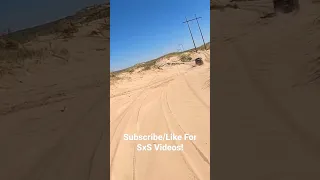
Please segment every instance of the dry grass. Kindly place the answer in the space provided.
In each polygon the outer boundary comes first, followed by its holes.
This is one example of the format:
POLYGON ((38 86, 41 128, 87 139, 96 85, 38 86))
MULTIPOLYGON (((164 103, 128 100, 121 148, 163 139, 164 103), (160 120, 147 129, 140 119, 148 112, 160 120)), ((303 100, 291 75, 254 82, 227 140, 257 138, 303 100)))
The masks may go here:
POLYGON ((156 68, 156 62, 160 59, 158 58, 156 59, 142 63, 137 64, 131 67, 117 71, 112 72, 113 76, 116 76, 122 73, 132 73, 137 69, 141 69, 141 71, 145 71, 150 70, 154 68, 156 68))
POLYGON ((180 61, 184 62, 188 62, 192 61, 192 58, 190 56, 186 54, 182 54, 180 57, 180 61))
POLYGON ((57 33, 63 37, 61 38, 68 38, 72 37, 72 29, 68 29, 68 23, 71 23, 70 22, 75 25, 78 24, 85 24, 93 21, 96 20, 110 17, 110 5, 108 2, 107 4, 97 5, 94 7, 88 7, 81 10, 75 13, 74 15, 63 18, 49 23, 13 32, 4 36, 6 38, 11 39, 17 41, 21 43, 25 43, 33 40, 38 36, 45 36, 57 33))
POLYGON ((23 68, 25 64, 25 60, 30 59, 34 59, 35 61, 35 63, 41 63, 44 57, 45 51, 44 49, 35 50, 23 49, 12 49, 8 50, 4 49, 1 49, 0 52, 0 78, 3 76, 7 74, 11 74, 13 69, 19 68, 23 68))
POLYGON ((114 73, 111 72, 110 75, 110 81, 111 85, 115 83, 116 81, 120 80, 120 76, 119 78, 118 75, 114 73))
POLYGON ((110 29, 110 27, 109 20, 106 20, 110 18, 104 18, 104 22, 103 23, 99 23, 97 28, 89 32, 88 35, 90 37, 101 37, 109 39, 108 36, 108 32, 110 29))
POLYGON ((5 75, 7 74, 11 74, 14 69, 19 68, 24 68, 25 66, 25 62, 28 61, 34 61, 35 64, 41 64, 44 60, 45 59, 49 57, 54 57, 62 59, 68 62, 69 58, 69 51, 65 48, 55 49, 50 46, 48 47, 42 47, 37 49, 31 48, 26 48, 24 45, 17 42, 13 40, 5 39, 7 40, 1 39, 0 48, 0 78, 5 75))
POLYGON ((155 67, 156 65, 157 60, 158 62, 158 58, 156 59, 146 62, 138 64, 135 66, 135 69, 139 68, 143 69, 141 70, 143 71, 149 70, 155 67))
MULTIPOLYGON (((223 11, 227 8, 229 8, 238 9, 238 5, 233 3, 234 4, 228 3, 222 3, 221 1, 217 0, 211 0, 210 3, 210 9, 213 10, 218 10, 223 11)), ((248 1, 246 0, 233 0, 229 2, 238 1, 248 1)))
MULTIPOLYGON (((94 34, 98 34, 103 31, 110 29, 109 17, 110 17, 110 3, 104 3, 106 4, 96 5, 91 7, 87 7, 77 12, 73 15, 52 22, 37 26, 13 32, 0 36, 0 77, 1 77, 7 74, 12 74, 14 69, 28 67, 25 65, 34 64, 41 64, 46 59, 53 57, 64 60, 65 62, 69 62, 70 54, 68 49, 59 47, 54 49, 51 45, 51 40, 49 40, 49 46, 45 45, 35 48, 27 45, 28 42, 36 42, 41 41, 37 38, 44 36, 52 36, 52 40, 62 38, 64 42, 75 36, 75 33, 79 32, 79 28, 83 25, 90 22, 101 19, 105 19, 104 23, 97 27, 97 32, 94 34)), ((98 52, 106 49, 97 49, 98 52)))
POLYGON ((56 35, 57 33, 57 38, 68 39, 74 37, 74 34, 78 32, 79 31, 79 27, 75 25, 71 22, 65 23, 67 22, 62 22, 60 26, 55 31, 56 35))
MULTIPOLYGON (((197 50, 209 50, 210 48, 210 42, 209 42, 204 45, 200 45, 202 46, 197 47, 197 50)), ((193 49, 190 49, 186 51, 183 52, 194 52, 195 50, 195 48, 191 48, 193 49)))

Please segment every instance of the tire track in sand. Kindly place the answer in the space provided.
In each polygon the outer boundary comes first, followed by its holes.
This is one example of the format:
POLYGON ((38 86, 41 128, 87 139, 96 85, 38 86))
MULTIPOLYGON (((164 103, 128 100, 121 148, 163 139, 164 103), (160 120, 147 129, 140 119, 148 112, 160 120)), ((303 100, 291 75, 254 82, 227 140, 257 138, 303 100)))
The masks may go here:
MULTIPOLYGON (((145 93, 148 88, 148 86, 157 76, 156 74, 156 76, 152 78, 148 84, 147 84, 143 90, 133 101, 124 111, 123 113, 116 118, 117 119, 111 122, 117 122, 118 121, 117 125, 116 125, 113 133, 112 134, 110 142, 110 146, 112 147, 111 145, 115 138, 114 138, 116 134, 117 133, 121 123, 125 125, 121 128, 121 132, 119 132, 119 137, 117 138, 117 142, 115 146, 115 149, 111 157, 110 171, 112 171, 113 163, 114 165, 114 160, 118 150, 119 145, 121 141, 121 135, 124 130, 125 130, 129 123, 126 123, 124 124, 123 120, 125 116, 126 116, 133 106, 137 101, 140 96, 144 93, 145 93)), ((130 120, 131 119, 131 115, 130 117, 126 122, 130 120)), ((109 125, 111 126, 112 123, 109 125)), ((139 110, 140 112, 140 109, 139 110)))
MULTIPOLYGON (((156 76, 147 84, 143 90, 133 101, 124 111, 121 115, 118 116, 116 120, 112 121, 111 124, 117 121, 118 121, 118 123, 115 128, 114 132, 112 133, 110 145, 113 141, 114 143, 115 138, 114 138, 116 133, 119 132, 118 129, 120 126, 120 124, 125 124, 121 129, 121 133, 118 134, 123 134, 122 132, 125 130, 129 123, 127 123, 123 122, 124 117, 125 117, 134 105, 136 105, 137 102, 142 95, 150 88, 152 88, 151 86, 158 83, 167 83, 168 79, 169 79, 177 75, 173 75, 168 78, 155 82, 152 81, 158 76, 156 76)), ((123 136, 119 136, 115 149, 111 158, 111 164, 110 166, 112 170, 116 155, 118 151, 119 145, 121 142, 121 137, 123 136)), ((134 149, 133 154, 134 152, 133 159, 133 170, 132 175, 133 173, 133 179, 135 179, 135 175, 136 169, 135 170, 136 164, 136 156, 135 158, 136 149, 134 148, 136 145, 136 143, 134 143, 133 147, 134 149)), ((148 94, 143 98, 140 103, 141 103, 138 109, 138 114, 136 120, 137 118, 136 124, 138 124, 139 114, 140 116, 140 111, 144 101, 148 96, 148 94)), ((132 115, 131 115, 126 122, 127 122, 131 119, 132 115)), ((138 128, 137 126, 137 131, 139 131, 138 128)))
MULTIPOLYGON (((133 147, 133 168, 132 170, 133 180, 136 180, 136 148, 137 144, 136 142, 132 143, 134 144, 133 147)), ((136 130, 136 134, 137 132, 138 134, 140 129, 138 124, 139 122, 139 118, 141 109, 144 101, 149 95, 148 93, 146 96, 141 103, 141 104, 138 110, 136 121, 137 126, 136 130)))
POLYGON ((179 75, 181 75, 186 83, 188 87, 192 93, 200 102, 209 112, 210 110, 209 104, 208 106, 201 97, 200 98, 194 89, 193 89, 185 76, 185 73, 182 74, 180 71, 179 67, 177 67, 179 75))
MULTIPOLYGON (((162 87, 160 98, 159 98, 161 110, 163 116, 165 120, 164 123, 166 128, 166 132, 171 133, 173 133, 172 129, 171 129, 169 124, 168 121, 167 117, 165 115, 163 108, 163 104, 162 102, 164 90, 168 85, 168 83, 166 87, 162 87)), ((193 179, 194 180, 200 180, 202 179, 198 177, 200 176, 195 172, 193 167, 189 163, 189 162, 181 151, 180 150, 180 154, 182 158, 183 162, 191 173, 192 173, 193 179)), ((172 143, 176 146, 179 144, 175 141, 172 141, 172 143)))
MULTIPOLYGON (((151 83, 157 76, 157 75, 154 77, 153 77, 140 93, 139 93, 137 97, 134 98, 134 99, 128 106, 114 121, 110 122, 110 126, 114 123, 118 121, 118 122, 113 133, 112 134, 111 139, 112 141, 113 139, 113 138, 118 128, 122 121, 125 116, 133 106, 141 95, 148 89, 148 87, 151 83)), ((111 142, 110 140, 110 145, 111 143, 111 142)))
MULTIPOLYGON (((124 127, 122 129, 120 134, 119 132, 119 138, 117 139, 117 143, 114 151, 112 155, 111 160, 110 170, 112 171, 113 166, 115 159, 116 156, 118 151, 119 146, 121 142, 121 136, 122 138, 121 133, 122 135, 124 130, 125 130, 129 123, 126 123, 124 127)), ((148 97, 147 96, 143 98, 141 103, 138 109, 138 115, 140 111, 144 100, 148 97)), ((128 118, 128 122, 130 120, 133 115, 132 115, 128 118)), ((133 158, 135 158, 135 148, 134 150, 134 154, 133 158)), ((134 167, 133 170, 135 173, 134 167)), ((135 165, 135 162, 134 163, 135 165)))
MULTIPOLYGON (((182 134, 186 134, 186 132, 178 122, 177 119, 171 109, 169 105, 167 97, 167 93, 165 93, 165 106, 167 107, 167 111, 170 113, 172 118, 170 119, 174 120, 174 121, 182 132, 184 133, 182 134)), ((204 155, 204 154, 192 140, 188 140, 194 147, 205 162, 209 165, 210 165, 210 161, 209 158, 204 155)))
MULTIPOLYGON (((208 159, 203 154, 196 145, 189 146, 191 145, 187 143, 188 144, 184 144, 184 149, 185 150, 181 151, 181 156, 182 156, 185 163, 189 169, 194 175, 198 180, 203 179, 209 179, 210 175, 210 163, 208 159), (192 153, 197 159, 192 160, 190 156, 187 155, 186 151, 187 149, 190 154, 192 153), (197 161, 196 164, 195 166, 195 161, 197 161), (200 168, 198 168, 194 167, 196 166, 200 168), (194 150, 196 150, 196 154, 195 152, 194 150), (208 171, 204 170, 207 169, 208 171), (189 163, 192 162, 194 163, 189 163), (205 176, 206 178, 203 177, 205 176)), ((166 112, 170 111, 170 109, 168 110, 166 95, 164 94, 167 94, 163 91, 161 95, 161 106, 162 110, 166 123, 169 132, 181 135, 182 134, 186 132, 182 130, 182 129, 180 125, 174 118, 170 118, 170 114, 166 112), (172 122, 176 124, 172 125, 172 122), (173 129, 173 126, 177 127, 173 129), (171 123, 168 121, 171 120, 171 123), (178 129, 180 129, 180 133, 179 131, 178 129)), ((176 141, 173 143, 176 144, 176 141)), ((186 141, 189 142, 190 144, 190 141, 186 141)))

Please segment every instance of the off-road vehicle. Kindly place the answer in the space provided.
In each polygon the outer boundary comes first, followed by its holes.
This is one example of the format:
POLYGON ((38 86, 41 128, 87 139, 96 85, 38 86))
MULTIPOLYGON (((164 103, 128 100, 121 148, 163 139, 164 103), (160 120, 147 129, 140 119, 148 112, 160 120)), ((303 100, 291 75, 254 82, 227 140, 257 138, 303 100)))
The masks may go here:
POLYGON ((195 64, 198 65, 202 65, 203 63, 203 62, 202 58, 196 58, 195 60, 195 64))

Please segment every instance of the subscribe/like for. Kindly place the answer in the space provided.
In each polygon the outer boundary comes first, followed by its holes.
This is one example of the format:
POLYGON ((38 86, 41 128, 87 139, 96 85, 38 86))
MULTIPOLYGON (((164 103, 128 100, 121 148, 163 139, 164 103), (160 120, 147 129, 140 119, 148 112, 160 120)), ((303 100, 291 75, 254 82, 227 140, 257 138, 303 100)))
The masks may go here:
POLYGON ((153 133, 148 135, 128 134, 124 134, 123 139, 126 141, 137 141, 142 142, 140 141, 156 142, 160 141, 165 142, 163 143, 154 143, 136 144, 136 150, 139 151, 183 151, 184 149, 183 143, 179 144, 176 144, 176 142, 184 141, 188 141, 189 140, 194 141, 196 140, 196 136, 191 134, 187 134, 179 135, 172 133, 167 133, 156 135, 158 134, 153 133), (171 141, 171 143, 165 143, 167 141, 171 141))

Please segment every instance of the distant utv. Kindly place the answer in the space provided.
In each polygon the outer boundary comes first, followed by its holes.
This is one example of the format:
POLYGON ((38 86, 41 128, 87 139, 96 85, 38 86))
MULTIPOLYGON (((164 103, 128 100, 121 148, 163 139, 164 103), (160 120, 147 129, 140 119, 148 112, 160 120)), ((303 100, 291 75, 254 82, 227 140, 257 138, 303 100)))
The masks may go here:
POLYGON ((195 60, 195 64, 198 65, 202 65, 203 63, 203 62, 202 58, 196 58, 195 60))

